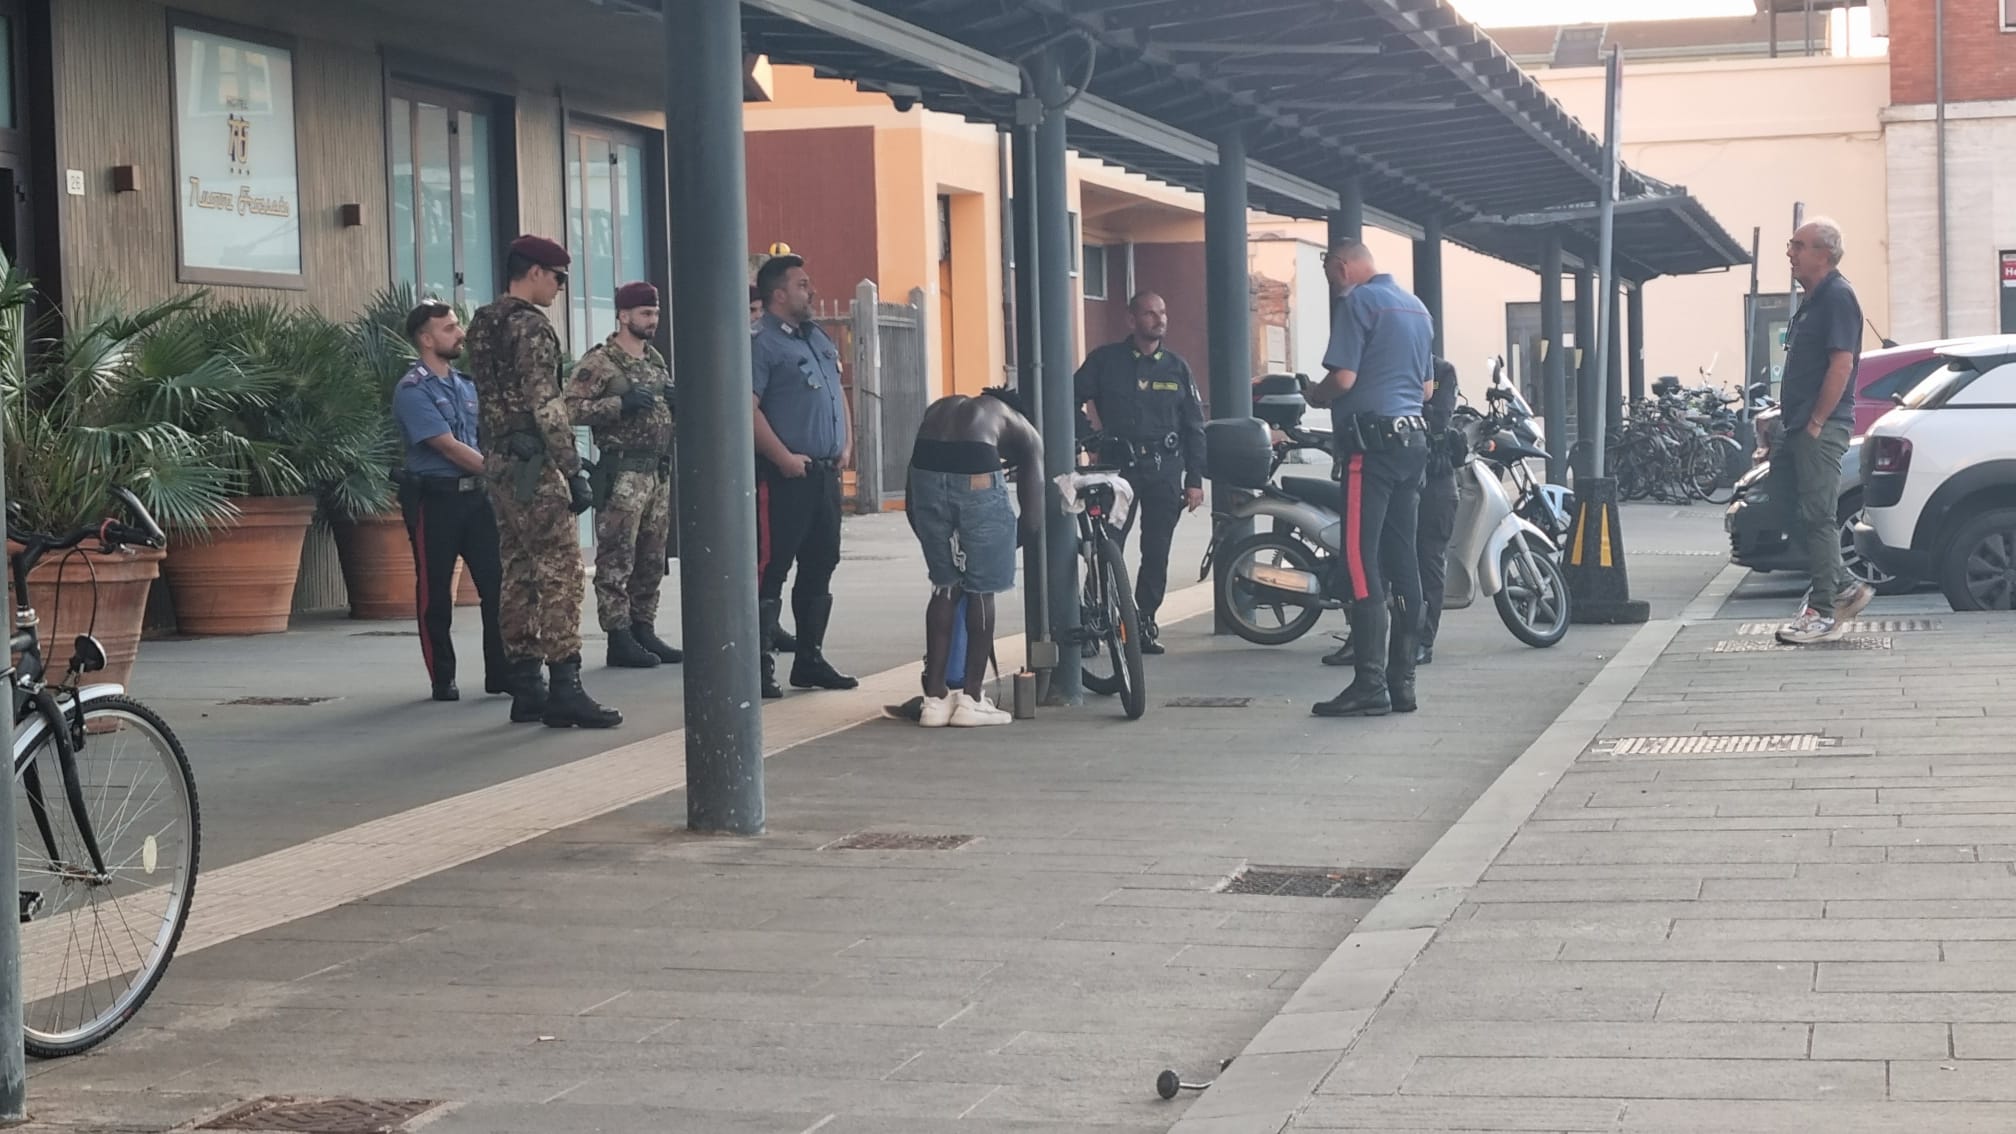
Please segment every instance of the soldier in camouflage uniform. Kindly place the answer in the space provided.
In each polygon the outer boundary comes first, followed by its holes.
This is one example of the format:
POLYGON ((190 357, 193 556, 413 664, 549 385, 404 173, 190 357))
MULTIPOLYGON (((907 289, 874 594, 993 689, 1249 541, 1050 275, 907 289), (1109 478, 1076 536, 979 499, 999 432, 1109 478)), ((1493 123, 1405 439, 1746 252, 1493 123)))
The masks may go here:
POLYGON ((682 660, 680 651, 659 639, 654 627, 666 565, 670 525, 670 448, 673 432, 672 386, 666 361, 650 342, 660 323, 658 289, 646 282, 632 282, 615 290, 618 330, 583 355, 569 383, 566 398, 575 423, 593 427, 597 454, 592 482, 596 515, 596 598, 599 623, 608 636, 607 665, 645 669, 682 660))
POLYGON ((570 257, 560 244, 528 234, 513 241, 507 254, 508 292, 474 314, 467 337, 478 401, 485 470, 500 535, 503 569, 500 620, 509 666, 513 722, 540 720, 551 727, 614 727, 622 715, 593 701, 581 687, 579 623, 583 584, 574 517, 590 506, 590 487, 575 447, 571 417, 561 391, 561 344, 542 308, 550 305, 566 282, 570 257), (552 678, 549 690, 539 676, 542 663, 552 678))

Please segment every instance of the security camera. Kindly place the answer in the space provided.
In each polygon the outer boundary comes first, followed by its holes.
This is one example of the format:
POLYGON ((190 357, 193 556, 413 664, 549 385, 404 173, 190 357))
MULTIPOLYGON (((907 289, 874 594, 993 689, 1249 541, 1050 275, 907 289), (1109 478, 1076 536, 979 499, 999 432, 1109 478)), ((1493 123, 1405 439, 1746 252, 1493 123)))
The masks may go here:
POLYGON ((908 95, 892 95, 891 100, 895 110, 899 112, 907 112, 913 109, 916 104, 916 99, 908 95))

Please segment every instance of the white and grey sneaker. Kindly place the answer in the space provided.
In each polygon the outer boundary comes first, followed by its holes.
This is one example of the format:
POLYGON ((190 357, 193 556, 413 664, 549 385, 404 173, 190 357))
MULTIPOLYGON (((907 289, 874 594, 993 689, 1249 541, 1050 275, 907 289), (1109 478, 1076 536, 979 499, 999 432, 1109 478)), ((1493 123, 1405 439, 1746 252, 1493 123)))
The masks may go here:
POLYGON ((1014 719, 1012 714, 991 704, 984 695, 976 698, 968 696, 961 691, 954 691, 949 698, 954 703, 948 722, 951 727, 980 727, 1010 724, 1014 719))
POLYGON ((1834 602, 1835 620, 1839 623, 1845 624, 1854 619, 1868 606, 1875 596, 1874 589, 1865 583, 1857 583, 1837 594, 1834 602))
POLYGON ((1778 630, 1776 636, 1782 644, 1803 645, 1834 641, 1841 637, 1845 629, 1845 624, 1835 618, 1821 615, 1809 606, 1790 623, 1778 630))
POLYGON ((954 692, 942 698, 923 697, 918 722, 922 727, 933 728, 946 726, 954 713, 959 694, 954 692))

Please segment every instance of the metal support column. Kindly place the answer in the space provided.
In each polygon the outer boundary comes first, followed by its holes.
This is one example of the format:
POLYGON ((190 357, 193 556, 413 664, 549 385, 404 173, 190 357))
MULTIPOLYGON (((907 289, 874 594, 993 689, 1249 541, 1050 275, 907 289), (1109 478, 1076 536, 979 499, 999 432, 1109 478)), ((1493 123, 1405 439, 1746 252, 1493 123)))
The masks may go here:
POLYGON ((1621 423, 1624 388, 1624 352, 1621 347, 1619 330, 1622 326, 1622 289, 1615 286, 1605 286, 1604 293, 1608 306, 1604 349, 1606 372, 1605 397, 1606 433, 1609 425, 1621 423))
MULTIPOLYGON (((10 1124, 25 1120, 25 1055, 24 1051, 20 927, 18 919, 0 918, 0 1123, 10 1124)), ((17 816, 14 793, 11 787, 0 801, 0 909, 18 909, 17 816)), ((0 560, 0 594, 5 596, 8 632, 13 629, 13 583, 10 563, 0 560)), ((24 345, 19 336, 22 312, 17 310, 2 322, 12 334, 14 341, 0 343, 0 350, 21 351, 24 345)), ((14 737, 12 714, 0 714, 0 750, 13 752, 14 737)), ((0 512, 5 512, 5 479, 0 477, 0 512)))
POLYGON ((1356 176, 1347 178, 1338 188, 1339 206, 1329 216, 1329 241, 1332 246, 1344 240, 1363 240, 1364 214, 1362 183, 1356 176))
MULTIPOLYGON (((1068 211, 1066 116, 1052 109, 1034 129, 1033 159, 1036 223, 1035 302, 1031 309, 1038 313, 1045 475, 1048 480, 1069 472, 1074 465, 1076 408, 1073 402, 1073 337, 1070 230, 1068 211)), ((1046 701, 1056 704, 1080 704, 1083 699, 1081 658, 1076 644, 1080 618, 1076 520, 1058 507, 1051 490, 1046 490, 1046 589, 1052 640, 1059 644, 1046 701)), ((1047 107, 1061 107, 1068 95, 1053 48, 1030 61, 1035 96, 1047 107)))
MULTIPOLYGON (((1248 195, 1244 136, 1234 127, 1218 138, 1218 162, 1206 172, 1205 227, 1210 410, 1212 419, 1251 417, 1252 321, 1247 228, 1248 195)), ((1212 502, 1214 514, 1230 508, 1229 489, 1213 484, 1213 492, 1225 498, 1212 502)), ((1227 611, 1217 609, 1215 631, 1230 633, 1227 611)), ((1233 529, 1222 534, 1225 541, 1241 539, 1247 531, 1233 529)), ((1215 572, 1224 573, 1229 565, 1222 555, 1215 561, 1215 572)), ((1223 583, 1214 586, 1214 594, 1225 594, 1223 583)))
POLYGON ((747 330, 746 191, 742 117, 743 49, 739 0, 689 0, 678 19, 663 20, 666 66, 668 203, 676 240, 670 266, 675 372, 687 377, 681 382, 677 453, 679 483, 708 489, 681 494, 679 522, 681 547, 707 552, 680 556, 683 629, 691 656, 710 661, 683 666, 688 826, 697 831, 754 836, 764 831, 763 738, 758 670, 760 639, 756 589, 756 533, 750 339, 747 330))
POLYGON ((1564 345, 1563 250, 1559 229, 1549 229, 1543 254, 1540 283, 1541 287, 1542 358, 1541 403, 1549 455, 1547 478, 1551 483, 1565 485, 1568 479, 1570 435, 1569 414, 1568 354, 1564 345))
MULTIPOLYGON (((1039 429, 1043 429, 1043 374, 1041 314, 1037 291, 1040 252, 1037 239, 1036 126, 1042 112, 1031 91, 1024 94, 1012 133, 1013 191, 1009 226, 1012 234, 1015 383, 1039 429)), ((1023 546, 1025 666, 1038 674, 1045 693, 1055 661, 1050 651, 1047 561, 1047 527, 1039 525, 1035 537, 1023 546)))
POLYGON ((1600 381, 1596 371, 1596 312, 1600 306, 1596 294, 1593 270, 1586 264, 1575 272, 1575 290, 1573 314, 1575 371, 1576 443, 1574 468, 1577 478, 1595 475, 1590 453, 1602 445, 1600 381))
POLYGON ((1443 296, 1442 250, 1442 225, 1439 218, 1431 216, 1422 221, 1423 237, 1413 243, 1414 293, 1426 307, 1433 321, 1433 353, 1438 357, 1445 357, 1445 326, 1443 296))
POLYGON ((1628 293, 1627 316, 1627 350, 1630 398, 1635 401, 1644 397, 1646 390, 1646 377, 1644 353, 1644 283, 1630 286, 1628 293))

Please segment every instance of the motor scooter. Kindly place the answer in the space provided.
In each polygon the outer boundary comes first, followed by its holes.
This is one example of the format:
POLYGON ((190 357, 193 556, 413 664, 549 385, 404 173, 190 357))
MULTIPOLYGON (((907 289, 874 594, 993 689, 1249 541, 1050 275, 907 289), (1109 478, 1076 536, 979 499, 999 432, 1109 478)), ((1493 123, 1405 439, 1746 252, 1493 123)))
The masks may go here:
MULTIPOLYGON (((1305 636, 1326 610, 1343 608, 1346 580, 1340 558, 1343 534, 1341 485, 1329 478, 1286 476, 1275 479, 1285 449, 1309 448, 1310 438, 1299 430, 1299 391, 1256 392, 1256 418, 1213 421, 1206 426, 1207 466, 1214 483, 1237 490, 1238 497, 1228 510, 1214 513, 1214 535, 1200 568, 1200 582, 1222 558, 1217 600, 1235 634, 1258 645, 1281 645, 1305 636), (1270 440, 1270 423, 1285 440, 1270 440)), ((1571 598, 1558 564, 1559 547, 1547 532, 1519 514, 1504 486, 1502 468, 1547 454, 1504 429, 1484 430, 1494 418, 1473 418, 1469 426, 1452 434, 1465 449, 1456 462, 1459 498, 1455 532, 1449 551, 1445 608, 1459 609, 1482 597, 1493 598, 1509 630, 1530 646, 1550 646, 1566 635, 1571 598)))

